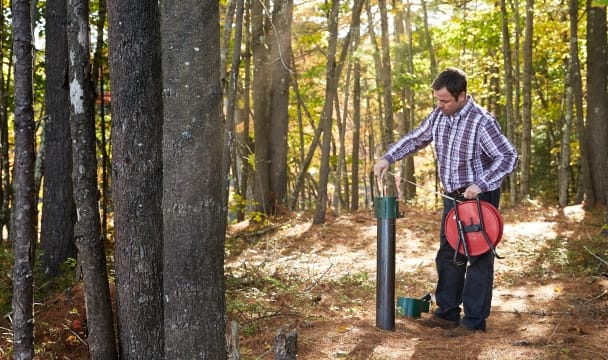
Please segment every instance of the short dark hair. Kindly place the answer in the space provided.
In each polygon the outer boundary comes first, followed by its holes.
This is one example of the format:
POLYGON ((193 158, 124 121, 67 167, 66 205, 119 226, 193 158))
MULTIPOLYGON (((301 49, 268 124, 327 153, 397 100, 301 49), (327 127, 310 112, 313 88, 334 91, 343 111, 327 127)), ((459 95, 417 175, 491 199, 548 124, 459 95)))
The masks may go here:
POLYGON ((460 93, 464 91, 466 94, 467 90, 467 76, 462 70, 455 68, 448 68, 441 72, 434 80, 431 86, 434 91, 439 90, 445 87, 451 95, 457 98, 460 93))

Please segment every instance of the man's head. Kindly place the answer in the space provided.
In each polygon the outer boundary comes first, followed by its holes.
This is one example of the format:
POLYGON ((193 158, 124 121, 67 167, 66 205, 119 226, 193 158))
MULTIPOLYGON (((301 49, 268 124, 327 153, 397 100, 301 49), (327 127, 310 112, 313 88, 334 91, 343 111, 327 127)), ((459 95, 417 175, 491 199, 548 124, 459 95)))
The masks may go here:
POLYGON ((437 102, 437 105, 445 115, 452 115, 463 107, 466 103, 467 83, 467 79, 466 75, 462 70, 454 68, 447 68, 436 77, 431 86, 434 92, 434 96, 437 102))

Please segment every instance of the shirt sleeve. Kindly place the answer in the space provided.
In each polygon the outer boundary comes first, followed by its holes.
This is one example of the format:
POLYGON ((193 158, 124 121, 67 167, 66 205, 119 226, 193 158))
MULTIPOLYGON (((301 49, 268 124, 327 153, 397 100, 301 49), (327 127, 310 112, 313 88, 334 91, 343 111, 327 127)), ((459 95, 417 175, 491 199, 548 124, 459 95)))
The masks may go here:
POLYGON ((389 148, 382 158, 386 159, 389 163, 393 163, 421 149, 430 144, 433 139, 432 129, 434 121, 436 117, 436 111, 432 111, 423 121, 419 126, 399 139, 396 143, 391 144, 389 148))
POLYGON ((495 119, 491 119, 491 121, 487 121, 480 129, 480 137, 479 139, 482 153, 489 159, 489 166, 485 168, 482 174, 475 182, 483 192, 494 190, 500 187, 503 178, 513 172, 517 164, 518 155, 515 149, 509 140, 504 135, 495 119))

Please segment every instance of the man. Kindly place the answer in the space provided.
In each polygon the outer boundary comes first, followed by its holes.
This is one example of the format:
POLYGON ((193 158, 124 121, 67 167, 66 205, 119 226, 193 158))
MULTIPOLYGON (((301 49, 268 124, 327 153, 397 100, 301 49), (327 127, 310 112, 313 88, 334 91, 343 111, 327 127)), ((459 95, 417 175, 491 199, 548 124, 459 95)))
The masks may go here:
MULTIPOLYGON (((440 178, 446 195, 460 200, 480 198, 491 203, 498 208, 500 196, 500 186, 503 179, 514 170, 517 162, 517 154, 513 146, 503 134, 495 117, 475 103, 471 96, 467 94, 467 77, 460 69, 449 68, 439 74, 432 84, 436 107, 418 127, 398 140, 374 166, 374 174, 382 179, 392 163, 413 153, 433 142, 435 149, 440 178)), ((445 335, 451 337, 473 334, 476 330, 486 331, 486 318, 490 313, 494 270, 494 256, 491 251, 468 259, 460 253, 454 262, 454 250, 448 242, 443 228, 446 216, 455 203, 444 196, 444 209, 441 222, 440 245, 436 258, 438 278, 436 289, 437 309, 431 318, 419 320, 422 325, 449 329, 445 335), (461 303, 464 309, 464 316, 461 317, 461 303)))

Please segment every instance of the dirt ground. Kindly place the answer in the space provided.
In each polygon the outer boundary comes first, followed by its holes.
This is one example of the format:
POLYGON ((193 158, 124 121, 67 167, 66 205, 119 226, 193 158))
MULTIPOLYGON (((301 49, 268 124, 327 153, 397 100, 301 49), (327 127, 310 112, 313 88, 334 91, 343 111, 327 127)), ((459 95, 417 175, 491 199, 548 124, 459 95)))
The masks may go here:
MULTIPOLYGON (((237 348, 242 359, 273 359, 274 338, 279 329, 297 330, 297 359, 608 359, 608 268, 604 257, 607 239, 597 236, 602 225, 602 214, 584 213, 580 207, 557 209, 528 203, 516 208, 502 210, 505 226, 503 239, 498 246, 498 252, 505 258, 496 261, 495 283, 492 310, 485 333, 479 332, 469 337, 452 339, 444 337, 444 330, 421 327, 414 319, 397 316, 394 331, 380 330, 376 325, 376 257, 377 223, 372 210, 364 210, 352 215, 328 218, 325 225, 313 225, 311 216, 291 213, 272 219, 262 227, 245 222, 229 226, 226 244, 227 321, 238 323, 238 345, 228 328, 227 335, 231 349, 237 348)), ((436 279, 434 264, 440 209, 417 204, 401 205, 403 217, 396 220, 396 297, 417 297, 433 291, 436 279)), ((37 359, 87 359, 81 290, 77 287, 36 304, 37 359)), ((9 348, 10 334, 5 317, 1 322, 2 332, 0 350, 9 348)))
MULTIPOLYGON (((279 328, 298 330, 297 348, 300 359, 608 359, 608 269, 603 258, 595 259, 588 245, 580 246, 599 233, 601 217, 594 217, 575 206, 564 210, 542 207, 531 203, 502 212, 505 221, 504 236, 497 250, 504 259, 496 260, 495 285, 491 315, 487 323, 487 331, 463 338, 445 338, 444 330, 421 327, 413 318, 397 316, 394 331, 380 330, 376 325, 375 280, 376 272, 377 222, 372 211, 329 219, 325 225, 312 225, 308 218, 294 218, 279 224, 280 228, 259 237, 256 242, 237 255, 228 256, 227 274, 235 274, 240 269, 251 267, 264 270, 276 279, 299 278, 300 288, 276 294, 256 294, 256 290, 241 288, 252 297, 266 296, 273 310, 252 320, 263 323, 255 334, 240 337, 241 353, 248 359, 272 358, 273 338, 279 328), (574 274, 578 262, 586 264, 597 262, 597 269, 586 275, 574 274)), ((414 206, 401 206, 405 216, 396 220, 396 296, 417 298, 434 289, 436 278, 434 263, 440 210, 414 206)), ((232 313, 232 317, 247 325, 247 316, 232 313)), ((232 226, 232 236, 239 236, 238 226, 232 226)))

